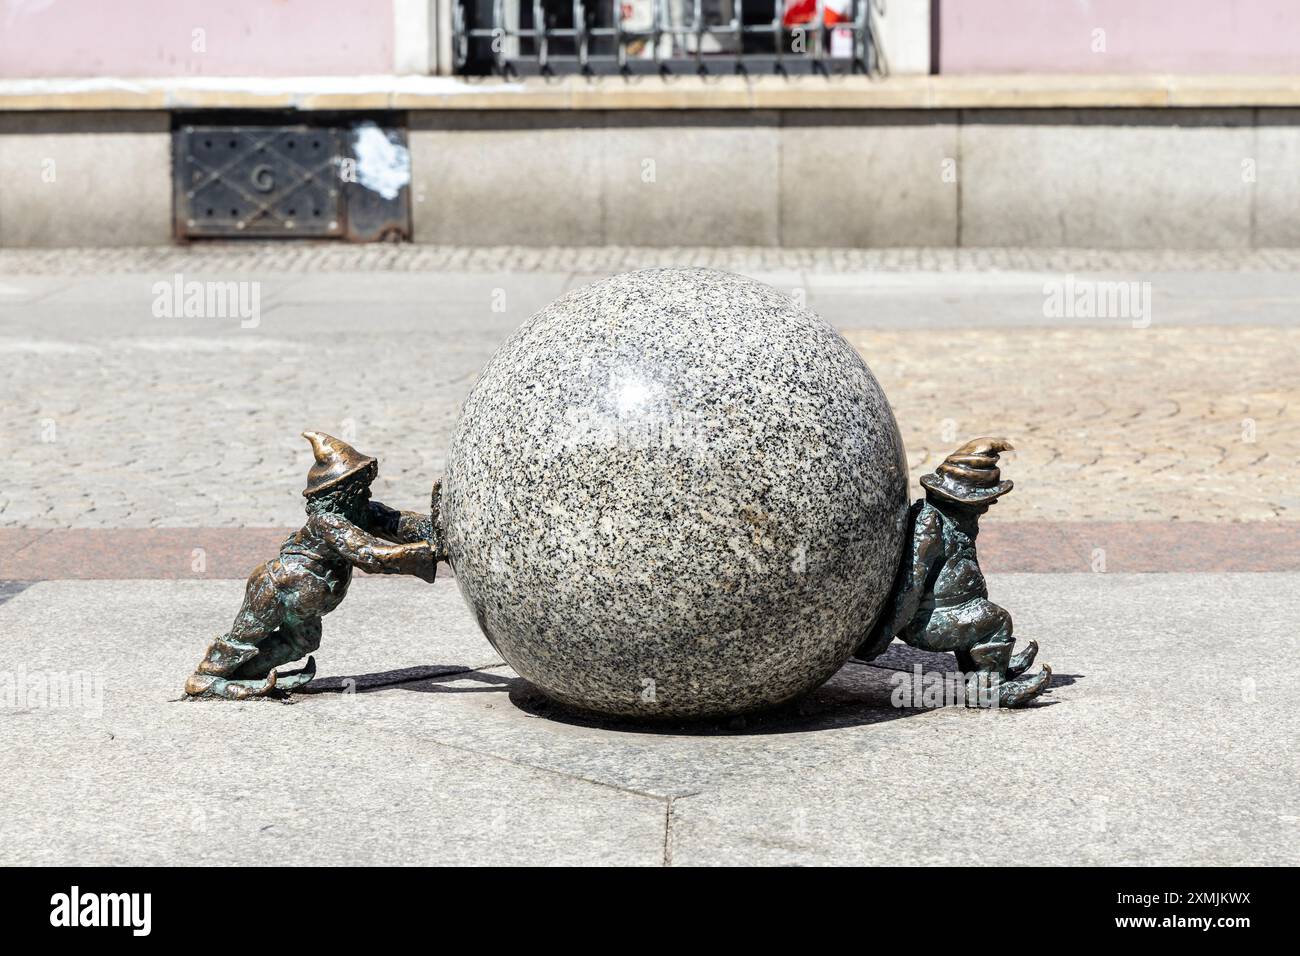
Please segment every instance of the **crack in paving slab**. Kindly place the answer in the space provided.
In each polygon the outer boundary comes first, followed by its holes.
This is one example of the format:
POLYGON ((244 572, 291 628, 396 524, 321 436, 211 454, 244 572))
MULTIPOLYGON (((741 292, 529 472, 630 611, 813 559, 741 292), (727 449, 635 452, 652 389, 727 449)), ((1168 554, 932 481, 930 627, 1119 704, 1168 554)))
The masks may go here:
MULTIPOLYGON (((435 736, 418 736, 401 731, 366 723, 367 733, 382 733, 386 735, 418 740, 439 747, 494 760, 514 766, 536 771, 618 792, 662 802, 671 799, 669 795, 655 793, 625 786, 540 764, 461 744, 452 743, 435 736)), ((349 721, 345 715, 331 713, 325 715, 327 719, 349 721)), ((464 671, 465 676, 475 671, 464 671)))

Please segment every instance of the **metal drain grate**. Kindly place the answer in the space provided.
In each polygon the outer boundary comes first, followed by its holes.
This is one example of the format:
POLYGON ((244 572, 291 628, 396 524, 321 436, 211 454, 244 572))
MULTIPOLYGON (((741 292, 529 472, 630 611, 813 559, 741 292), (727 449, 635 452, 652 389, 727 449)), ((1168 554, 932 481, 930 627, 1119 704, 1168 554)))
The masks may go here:
POLYGON ((181 123, 174 132, 176 234, 182 238, 280 237, 337 238, 364 241, 409 238, 409 188, 400 182, 395 188, 388 177, 380 195, 367 186, 367 175, 358 176, 357 146, 363 131, 372 147, 376 137, 395 154, 409 162, 403 130, 392 126, 381 128, 368 120, 330 125, 294 125, 181 123))
POLYGON ((184 233, 190 236, 233 236, 237 235, 326 237, 343 235, 342 204, 338 161, 339 149, 337 130, 303 127, 209 126, 188 125, 180 129, 186 203, 184 233))

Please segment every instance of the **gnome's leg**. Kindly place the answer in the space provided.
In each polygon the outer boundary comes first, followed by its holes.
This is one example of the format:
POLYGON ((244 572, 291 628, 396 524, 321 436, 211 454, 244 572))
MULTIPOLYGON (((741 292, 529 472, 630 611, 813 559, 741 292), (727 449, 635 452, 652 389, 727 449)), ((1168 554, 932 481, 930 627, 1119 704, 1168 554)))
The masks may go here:
POLYGON ((304 619, 294 619, 286 616, 279 628, 269 635, 258 645, 259 653, 240 667, 234 676, 241 678, 261 678, 277 667, 301 659, 319 648, 322 636, 322 623, 320 617, 312 617, 304 619))
POLYGON ((1031 641, 1022 652, 1013 656, 1012 618, 1005 609, 985 599, 978 599, 963 606, 963 622, 973 642, 955 650, 959 668, 966 672, 985 672, 998 675, 999 706, 1016 707, 1041 694, 1050 683, 1051 671, 1047 666, 1031 677, 1021 678, 1021 674, 1032 664, 1038 649, 1036 642, 1031 641))
POLYGON ((236 674, 260 655, 259 644, 267 639, 283 621, 285 616, 276 585, 265 565, 260 565, 249 577, 243 602, 229 632, 211 644, 195 672, 186 682, 186 692, 192 696, 241 699, 264 695, 277 685, 269 667, 253 679, 236 674))
POLYGON ((1037 652, 1037 645, 1033 641, 1018 655, 1012 655, 1014 645, 1011 616, 1005 609, 983 598, 975 598, 960 605, 935 609, 921 634, 900 634, 908 644, 928 650, 951 650, 955 654, 959 669, 967 674, 981 672, 995 675, 998 680, 999 706, 1015 707, 1042 693, 1050 682, 1051 669, 1046 668, 1031 677, 1021 679, 1019 675, 1030 666, 1037 652))
POLYGON ((230 638, 244 643, 258 645, 282 624, 285 618, 285 609, 280 598, 280 590, 266 565, 262 565, 250 575, 243 602, 229 633, 230 638))
POLYGON ((1032 640, 1020 651, 1012 656, 1007 669, 1007 676, 1013 678, 1018 677, 1030 667, 1036 658, 1039 648, 1036 641, 1032 640))
MULTIPOLYGON (((1011 616, 1005 609, 984 599, 972 603, 978 607, 979 630, 992 626, 993 632, 991 636, 981 639, 978 643, 1014 645, 1011 616)), ((1004 676, 1008 678, 1017 678, 1031 666, 1039 650, 1037 642, 1031 640, 1021 652, 1012 655, 1009 659, 1004 676)), ((970 650, 974 645, 958 646, 954 651, 960 670, 971 671, 978 669, 970 650)))

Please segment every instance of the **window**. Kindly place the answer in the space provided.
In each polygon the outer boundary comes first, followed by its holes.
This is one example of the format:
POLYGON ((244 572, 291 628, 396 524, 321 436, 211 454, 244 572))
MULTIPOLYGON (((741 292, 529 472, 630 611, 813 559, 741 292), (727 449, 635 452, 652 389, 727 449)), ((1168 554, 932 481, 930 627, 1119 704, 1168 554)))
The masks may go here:
POLYGON ((458 0, 454 10, 454 39, 457 73, 472 75, 699 73, 863 73, 873 68, 870 0, 458 0))

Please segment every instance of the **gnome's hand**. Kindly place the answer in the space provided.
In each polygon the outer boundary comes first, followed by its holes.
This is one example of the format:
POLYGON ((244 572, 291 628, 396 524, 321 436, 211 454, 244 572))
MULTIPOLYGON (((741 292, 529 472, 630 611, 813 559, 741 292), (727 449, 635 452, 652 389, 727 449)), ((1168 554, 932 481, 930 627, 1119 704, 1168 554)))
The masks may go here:
POLYGON ((411 547, 420 547, 420 558, 416 561, 410 573, 429 583, 434 583, 436 579, 438 558, 437 547, 431 542, 427 541, 411 547))
POLYGON ((432 485, 430 507, 430 518, 428 543, 433 548, 436 560, 447 560, 445 536, 442 529, 441 512, 443 480, 440 476, 432 485))

